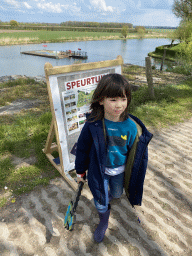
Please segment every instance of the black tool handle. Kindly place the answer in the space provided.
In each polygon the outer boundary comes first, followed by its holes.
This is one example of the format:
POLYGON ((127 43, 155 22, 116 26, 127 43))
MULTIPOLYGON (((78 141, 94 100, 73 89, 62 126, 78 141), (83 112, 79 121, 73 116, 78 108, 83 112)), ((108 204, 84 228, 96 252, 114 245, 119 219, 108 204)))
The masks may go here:
POLYGON ((83 188, 84 184, 85 183, 81 181, 80 180, 79 185, 76 197, 73 207, 72 212, 73 213, 77 212, 76 211, 77 206, 80 198, 81 192, 83 188))

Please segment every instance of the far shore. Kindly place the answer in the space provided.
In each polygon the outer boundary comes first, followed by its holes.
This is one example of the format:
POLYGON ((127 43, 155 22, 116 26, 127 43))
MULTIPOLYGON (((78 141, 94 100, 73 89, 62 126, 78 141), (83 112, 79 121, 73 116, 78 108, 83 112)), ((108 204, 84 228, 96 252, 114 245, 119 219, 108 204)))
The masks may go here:
MULTIPOLYGON (((71 31, 65 31, 65 33, 59 34, 58 32, 58 37, 54 38, 50 36, 50 40, 46 35, 46 31, 21 30, 8 30, 2 29, 4 30, 0 30, 0 46, 25 45, 23 44, 39 44, 44 43, 42 44, 53 43, 71 42, 82 41, 91 41, 112 40, 121 40, 138 39, 143 40, 141 39, 154 38, 167 38, 167 33, 150 32, 142 36, 142 37, 137 34, 128 34, 127 38, 123 38, 121 34, 113 33, 108 34, 106 33, 99 33, 95 32, 91 33, 79 33, 71 31), (40 38, 41 33, 45 35, 40 38), (66 34, 68 35, 66 37, 62 36, 66 34), (21 37, 20 35, 18 36, 21 32, 21 37), (26 32, 26 36, 24 36, 25 34, 26 32)), ((64 32, 64 31, 58 31, 60 32, 64 32)))

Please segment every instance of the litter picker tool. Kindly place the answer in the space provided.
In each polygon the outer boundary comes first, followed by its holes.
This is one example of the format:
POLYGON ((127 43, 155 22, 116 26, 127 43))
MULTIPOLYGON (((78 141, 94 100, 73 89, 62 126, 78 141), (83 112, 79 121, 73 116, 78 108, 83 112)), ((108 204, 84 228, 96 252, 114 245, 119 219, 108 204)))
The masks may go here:
POLYGON ((85 183, 81 181, 80 183, 79 181, 79 185, 78 189, 75 199, 75 201, 71 201, 68 206, 65 216, 64 223, 65 228, 67 228, 67 230, 72 231, 74 227, 74 225, 76 221, 76 216, 75 214, 78 203, 80 198, 81 192, 83 188, 84 184, 85 183))

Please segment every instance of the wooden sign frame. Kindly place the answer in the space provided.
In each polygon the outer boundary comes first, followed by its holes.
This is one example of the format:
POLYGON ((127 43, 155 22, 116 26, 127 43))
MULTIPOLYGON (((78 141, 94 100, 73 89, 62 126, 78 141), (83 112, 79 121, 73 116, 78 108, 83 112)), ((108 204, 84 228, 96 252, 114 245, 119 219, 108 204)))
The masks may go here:
POLYGON ((64 124, 63 111, 59 104, 60 104, 61 98, 58 99, 59 95, 58 88, 59 87, 58 82, 58 77, 63 76, 70 74, 79 74, 82 72, 86 73, 91 71, 96 72, 102 71, 106 69, 107 71, 111 69, 115 70, 116 73, 122 73, 123 58, 119 56, 114 60, 110 60, 97 62, 78 64, 69 65, 63 66, 57 66, 53 67, 50 63, 46 63, 44 67, 46 79, 49 98, 52 115, 52 120, 45 147, 43 150, 49 160, 52 164, 60 173, 68 183, 74 190, 77 190, 78 186, 76 182, 69 173, 74 170, 74 163, 68 163, 66 170, 63 169, 66 164, 64 160, 64 151, 66 156, 66 150, 67 146, 66 133, 64 128, 61 127, 65 125, 64 124), (58 152, 59 157, 55 158, 53 155, 54 151, 58 152), (52 143, 54 138, 56 138, 56 143, 52 143), (57 117, 61 117, 61 121, 59 118, 57 117))

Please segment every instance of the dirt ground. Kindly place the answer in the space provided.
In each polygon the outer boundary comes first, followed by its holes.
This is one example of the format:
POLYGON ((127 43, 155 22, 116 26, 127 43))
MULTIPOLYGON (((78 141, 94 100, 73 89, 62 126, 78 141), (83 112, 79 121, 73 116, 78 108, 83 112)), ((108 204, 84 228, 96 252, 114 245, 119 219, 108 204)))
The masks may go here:
POLYGON ((149 146, 149 162, 145 180, 142 206, 137 206, 134 210, 130 205, 124 193, 121 199, 112 200, 111 205, 111 212, 109 222, 109 227, 102 243, 98 244, 93 241, 93 233, 99 221, 97 213, 95 209, 92 196, 87 186, 84 187, 77 211, 77 220, 73 231, 69 231, 64 228, 63 223, 69 201, 74 198, 74 191, 70 188, 62 177, 52 180, 49 186, 44 188, 40 187, 35 189, 31 193, 23 195, 9 202, 9 204, 0 210, 0 255, 4 256, 13 255, 33 255, 40 256, 55 255, 82 256, 80 255, 98 256, 102 255, 113 256, 120 255, 125 256, 129 255, 134 256, 156 256, 160 255, 181 256, 192 256, 192 250, 192 143, 192 119, 183 123, 162 130, 156 133, 149 146))

